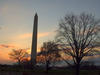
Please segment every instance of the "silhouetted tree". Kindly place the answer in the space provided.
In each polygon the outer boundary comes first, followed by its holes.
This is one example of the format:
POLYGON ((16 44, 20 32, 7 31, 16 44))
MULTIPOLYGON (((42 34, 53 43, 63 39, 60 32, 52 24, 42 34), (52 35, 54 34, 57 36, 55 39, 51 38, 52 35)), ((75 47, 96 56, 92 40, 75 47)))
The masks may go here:
POLYGON ((96 19, 95 18, 92 14, 81 13, 80 15, 69 14, 64 17, 65 18, 61 20, 59 24, 58 34, 56 38, 57 40, 61 45, 61 47, 62 51, 69 56, 71 56, 71 57, 73 61, 76 66, 76 75, 79 75, 80 65, 80 63, 84 57, 89 55, 90 56, 94 54, 96 53, 94 52, 99 52, 93 49, 97 46, 95 46, 95 42, 97 38, 97 35, 100 30, 100 20, 96 19))
POLYGON ((43 62, 47 63, 46 64, 46 71, 48 74, 48 71, 50 67, 49 68, 51 61, 53 63, 58 60, 60 59, 59 50, 58 52, 59 47, 58 49, 58 43, 57 45, 54 41, 50 41, 48 42, 44 42, 42 47, 41 48, 41 52, 37 55, 39 56, 43 56, 44 58, 43 62))
POLYGON ((29 55, 27 51, 24 49, 13 49, 11 53, 9 53, 10 58, 16 61, 17 61, 17 62, 20 66, 21 62, 25 62, 23 61, 28 60, 29 55))

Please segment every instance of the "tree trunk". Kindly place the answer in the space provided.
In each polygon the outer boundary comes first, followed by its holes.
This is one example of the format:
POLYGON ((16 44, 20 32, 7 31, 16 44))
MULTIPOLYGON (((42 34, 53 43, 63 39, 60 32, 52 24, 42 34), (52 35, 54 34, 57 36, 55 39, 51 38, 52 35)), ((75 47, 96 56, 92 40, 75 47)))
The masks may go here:
POLYGON ((48 73, 49 69, 49 61, 50 60, 46 61, 46 73, 48 73))
POLYGON ((18 65, 22 64, 21 63, 20 59, 19 61, 18 59, 18 65))
POLYGON ((80 75, 80 64, 78 62, 76 65, 76 75, 80 75))

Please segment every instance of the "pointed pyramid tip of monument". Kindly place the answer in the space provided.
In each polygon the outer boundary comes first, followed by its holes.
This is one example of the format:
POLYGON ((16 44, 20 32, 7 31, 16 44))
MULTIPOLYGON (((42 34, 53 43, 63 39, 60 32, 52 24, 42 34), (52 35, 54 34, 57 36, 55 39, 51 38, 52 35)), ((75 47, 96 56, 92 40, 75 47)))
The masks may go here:
POLYGON ((35 16, 38 16, 37 12, 36 11, 35 16))

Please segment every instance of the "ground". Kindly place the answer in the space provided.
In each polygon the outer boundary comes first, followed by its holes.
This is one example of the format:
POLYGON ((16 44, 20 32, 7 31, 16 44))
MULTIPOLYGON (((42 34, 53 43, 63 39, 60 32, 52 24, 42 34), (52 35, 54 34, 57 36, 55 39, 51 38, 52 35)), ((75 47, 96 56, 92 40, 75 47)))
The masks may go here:
MULTIPOLYGON (((18 71, 0 71, 0 75, 75 75, 75 72, 72 70, 52 70, 54 71, 49 71, 49 73, 44 72, 40 71, 35 72, 37 71, 34 72, 30 71, 22 71, 24 72, 18 71)), ((100 75, 100 70, 81 70, 80 73, 80 75, 100 75)))

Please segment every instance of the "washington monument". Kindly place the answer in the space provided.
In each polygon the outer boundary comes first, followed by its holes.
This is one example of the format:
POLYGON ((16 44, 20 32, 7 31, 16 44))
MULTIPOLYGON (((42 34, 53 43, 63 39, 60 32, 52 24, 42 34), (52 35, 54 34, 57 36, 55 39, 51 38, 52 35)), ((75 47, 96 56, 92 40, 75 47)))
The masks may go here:
POLYGON ((34 17, 34 21, 33 30, 32 38, 32 42, 31 55, 31 63, 32 65, 36 65, 36 61, 37 51, 37 37, 38 25, 38 17, 37 12, 34 17))

